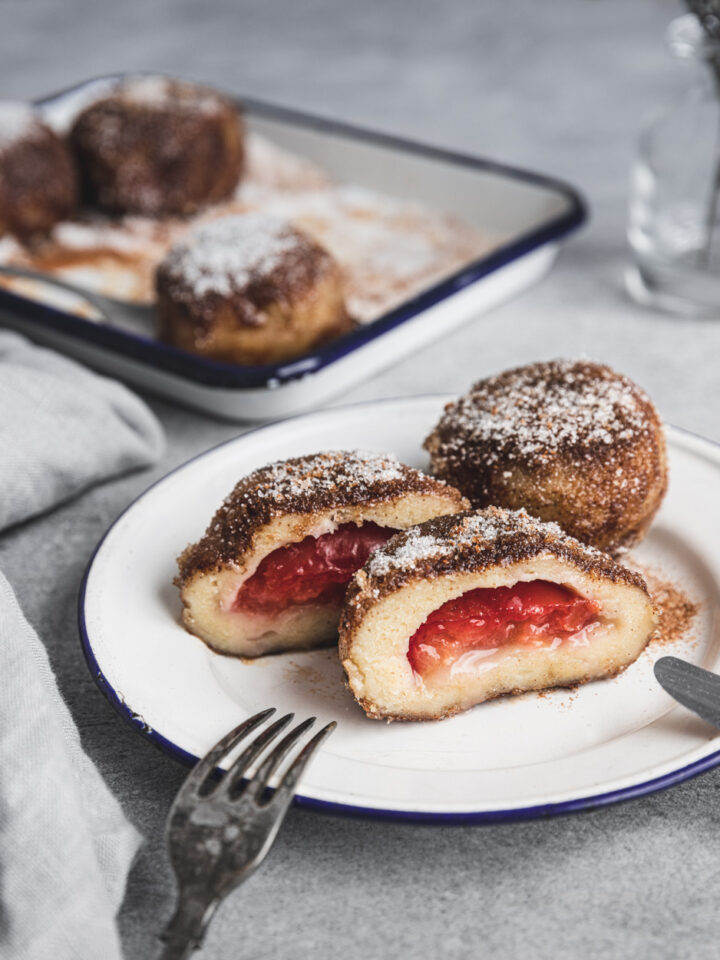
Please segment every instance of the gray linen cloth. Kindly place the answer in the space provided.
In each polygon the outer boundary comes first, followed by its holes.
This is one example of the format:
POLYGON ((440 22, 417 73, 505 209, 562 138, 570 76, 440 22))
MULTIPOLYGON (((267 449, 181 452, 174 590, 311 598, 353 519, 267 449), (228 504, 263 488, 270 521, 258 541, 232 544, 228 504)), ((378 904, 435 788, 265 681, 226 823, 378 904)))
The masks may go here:
POLYGON ((122 899, 127 874, 140 840, 83 750, 72 718, 61 698, 43 645, 23 616, 8 582, 0 573, 0 957, 9 960, 117 960, 121 954, 114 918, 122 899))
POLYGON ((0 333, 0 529, 42 512, 102 480, 156 462, 164 447, 163 433, 155 418, 142 401, 119 383, 97 375, 59 354, 33 345, 19 335, 6 331, 0 333))
MULTIPOLYGON (((118 960, 121 953, 114 919, 122 899, 127 875, 140 839, 81 747, 78 732, 61 697, 43 644, 25 619, 5 577, 0 572, 0 959, 5 960, 118 960)), ((101 377, 52 352, 35 347, 21 337, 0 330, 0 529, 44 511, 99 481, 155 461, 163 450, 162 430, 144 404, 121 385, 101 377)))

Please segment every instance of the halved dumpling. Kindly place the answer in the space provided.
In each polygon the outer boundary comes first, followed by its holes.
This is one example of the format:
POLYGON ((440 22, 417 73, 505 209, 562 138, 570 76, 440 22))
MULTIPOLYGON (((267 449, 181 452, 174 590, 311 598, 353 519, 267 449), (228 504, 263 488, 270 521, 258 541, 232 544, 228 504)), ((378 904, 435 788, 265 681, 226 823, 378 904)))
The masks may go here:
POLYGON ((500 695, 575 684, 615 675, 635 660, 644 648, 654 627, 653 608, 643 579, 604 554, 564 534, 558 525, 533 519, 526 512, 493 508, 437 518, 392 538, 375 553, 351 581, 340 625, 340 656, 353 694, 369 717, 395 719, 441 719, 500 695))
POLYGON ((186 549, 178 561, 180 574, 176 579, 184 606, 183 618, 186 628, 219 652, 250 657, 287 650, 321 646, 335 640, 347 583, 377 547, 386 542, 394 533, 436 516, 467 509, 467 501, 453 488, 389 457, 370 453, 338 451, 305 456, 268 465, 241 480, 213 518, 202 540, 186 549))

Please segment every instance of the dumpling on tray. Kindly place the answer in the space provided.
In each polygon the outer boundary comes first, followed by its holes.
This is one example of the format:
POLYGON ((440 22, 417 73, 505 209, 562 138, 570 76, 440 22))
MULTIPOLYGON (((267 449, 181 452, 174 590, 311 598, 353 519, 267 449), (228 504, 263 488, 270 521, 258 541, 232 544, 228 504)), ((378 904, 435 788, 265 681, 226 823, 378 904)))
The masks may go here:
POLYGON ((183 239, 173 246, 159 265, 156 272, 158 333, 162 341, 212 360, 248 365, 279 363, 295 358, 353 329, 344 298, 342 272, 333 257, 313 239, 283 219, 258 213, 250 213, 216 218, 190 231, 183 239))
POLYGON ((241 176, 245 154, 243 120, 234 103, 214 90, 162 76, 140 75, 125 78, 111 93, 88 106, 75 120, 70 137, 80 167, 86 199, 105 209, 117 213, 133 213, 154 217, 191 214, 208 204, 216 203, 231 196, 241 176))

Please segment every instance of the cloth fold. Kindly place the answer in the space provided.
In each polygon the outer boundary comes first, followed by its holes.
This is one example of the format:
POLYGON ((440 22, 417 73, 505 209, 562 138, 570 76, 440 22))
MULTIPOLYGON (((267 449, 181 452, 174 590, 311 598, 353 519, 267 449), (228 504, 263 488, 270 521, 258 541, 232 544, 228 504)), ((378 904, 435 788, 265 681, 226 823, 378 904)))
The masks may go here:
POLYGON ((9 960, 119 960, 121 952, 114 919, 122 900, 127 875, 140 838, 125 818, 120 807, 81 747, 78 732, 57 688, 44 646, 23 616, 8 581, 0 574, 0 957, 9 960))
MULTIPOLYGON (((80 745, 79 733, 60 694, 44 646, 22 614, 10 585, 0 572, 0 959, 5 960, 120 960, 121 950, 115 920, 139 837, 80 745)), ((156 462, 164 449, 162 428, 143 402, 120 384, 100 376, 51 351, 34 346, 19 335, 0 330, 0 530, 45 511, 105 479, 156 462)))
POLYGON ((0 499, 0 529, 38 514, 103 480, 156 462, 165 448, 161 426, 144 403, 121 384, 99 375, 52 351, 35 346, 19 335, 8 331, 0 331, 0 481, 2 488, 0 499))

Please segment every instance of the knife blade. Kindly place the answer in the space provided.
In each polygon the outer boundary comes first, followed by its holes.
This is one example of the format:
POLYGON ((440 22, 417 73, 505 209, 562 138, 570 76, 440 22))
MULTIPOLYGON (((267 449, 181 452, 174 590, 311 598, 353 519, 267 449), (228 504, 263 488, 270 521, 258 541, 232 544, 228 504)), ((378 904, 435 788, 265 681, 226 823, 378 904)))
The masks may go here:
POLYGON ((655 677, 663 688, 678 702, 695 713, 707 722, 720 729, 720 677, 708 670, 674 657, 666 656, 655 662, 654 669, 655 677))

